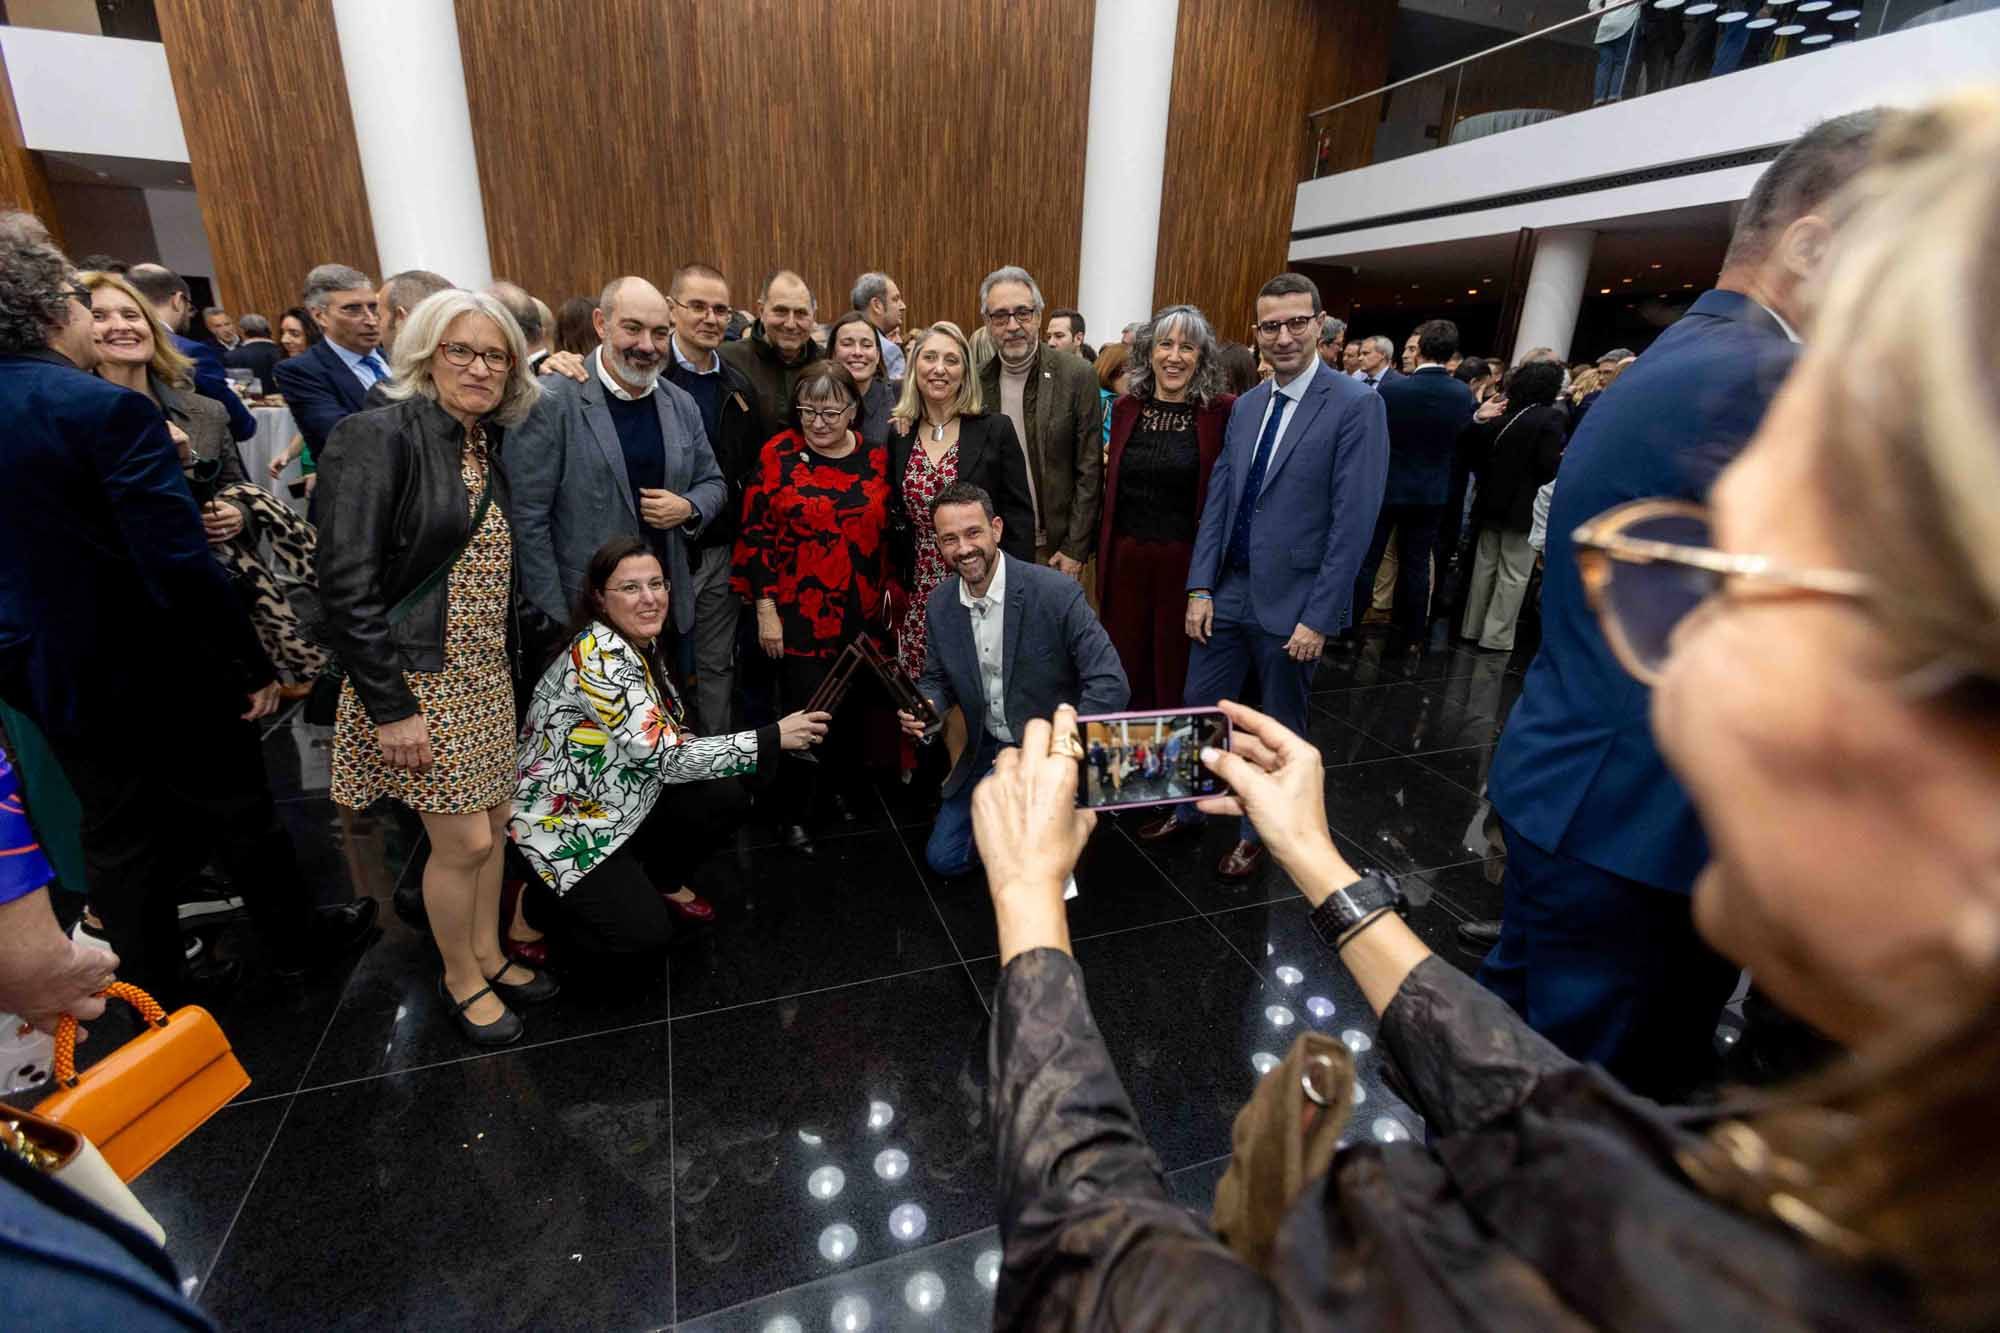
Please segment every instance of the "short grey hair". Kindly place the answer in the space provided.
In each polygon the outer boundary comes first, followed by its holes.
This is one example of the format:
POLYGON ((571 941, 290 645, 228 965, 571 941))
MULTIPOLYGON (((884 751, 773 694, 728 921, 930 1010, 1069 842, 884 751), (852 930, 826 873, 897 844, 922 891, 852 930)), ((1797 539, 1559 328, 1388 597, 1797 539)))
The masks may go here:
POLYGON ((1331 343, 1343 339, 1347 329, 1346 322, 1328 316, 1323 322, 1319 337, 1319 343, 1331 343))
POLYGON ((388 292, 389 309, 380 312, 386 322, 397 308, 411 310, 430 296, 456 286, 449 279, 431 270, 407 270, 386 278, 384 284, 388 292))
POLYGON ((363 289, 373 293, 378 287, 367 275, 347 265, 330 263, 316 266, 306 276, 301 303, 312 311, 324 311, 328 306, 331 295, 338 292, 363 289))
POLYGON ((1144 400, 1154 392, 1151 356, 1155 340, 1168 334, 1174 334, 1196 344, 1198 351, 1197 364, 1188 386, 1189 397, 1199 403, 1206 403, 1227 389, 1217 342, 1211 323, 1202 311, 1192 305, 1178 304, 1161 309, 1151 321, 1140 325, 1133 337, 1128 364, 1128 394, 1144 400))
POLYGON ((1398 349, 1393 340, 1384 335, 1375 335, 1365 340, 1364 344, 1392 361, 1398 356, 1398 349))
POLYGON ((544 333, 544 321, 539 302, 517 284, 503 280, 496 280, 486 291, 504 305, 520 326, 526 343, 535 343, 542 340, 544 333))
POLYGON ((1045 307, 1043 295, 1034 278, 1024 268, 1009 265, 999 268, 988 274, 981 283, 979 289, 980 312, 983 319, 987 311, 987 299, 993 287, 1002 283, 1018 283, 1027 286, 1030 291, 1034 309, 1039 314, 1045 307))
POLYGON ((887 303, 889 280, 886 274, 879 272, 867 272, 856 279, 850 294, 853 309, 865 311, 871 302, 880 299, 887 303))
POLYGON ((391 399, 402 400, 419 394, 436 402, 437 392, 430 371, 447 328, 458 318, 469 313, 485 316, 498 327, 513 361, 500 402, 490 417, 501 425, 514 425, 524 420, 543 390, 527 366, 525 341, 519 326, 503 304, 491 295, 454 289, 443 290, 421 301, 409 314, 393 348, 393 380, 384 390, 391 399))
POLYGON ((75 276, 66 257, 55 245, 40 220, 24 212, 0 212, 0 354, 18 354, 44 351, 50 335, 65 328, 70 316, 68 305, 75 276))
POLYGON ((250 313, 239 318, 238 327, 245 337, 271 337, 271 328, 267 319, 259 314, 250 313))

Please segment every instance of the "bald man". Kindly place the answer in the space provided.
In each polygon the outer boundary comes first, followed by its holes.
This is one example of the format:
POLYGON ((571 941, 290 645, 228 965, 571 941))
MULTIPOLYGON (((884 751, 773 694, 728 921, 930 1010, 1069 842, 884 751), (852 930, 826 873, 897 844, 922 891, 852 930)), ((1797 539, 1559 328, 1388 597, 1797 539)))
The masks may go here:
POLYGON ((587 357, 581 383, 555 374, 541 378, 547 400, 513 433, 502 453, 502 466, 514 495, 510 517, 523 585, 529 599, 557 623, 565 623, 584 586, 587 564, 600 545, 616 535, 637 534, 647 537, 671 582, 670 611, 675 628, 684 635, 693 628, 695 608, 689 546, 722 511, 728 494, 694 399, 662 377, 673 329, 667 298, 649 281, 630 276, 613 280, 603 291, 593 322, 601 345, 587 357))
POLYGON ((778 423, 787 419, 791 410, 791 390, 798 370, 822 354, 812 337, 816 318, 816 301, 804 280, 792 270, 780 269, 767 276, 756 304, 757 319, 747 337, 721 345, 720 356, 749 380, 755 392, 758 412, 765 423, 778 423))

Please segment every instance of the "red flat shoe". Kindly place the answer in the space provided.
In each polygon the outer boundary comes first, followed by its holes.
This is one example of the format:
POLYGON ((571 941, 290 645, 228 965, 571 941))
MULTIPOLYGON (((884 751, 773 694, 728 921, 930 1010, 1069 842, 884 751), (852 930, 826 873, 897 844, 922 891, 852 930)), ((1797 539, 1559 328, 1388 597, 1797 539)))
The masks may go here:
POLYGON ((687 900, 678 899, 672 896, 672 891, 658 890, 664 903, 684 919, 701 923, 708 923, 714 921, 716 913, 712 905, 698 894, 687 900))

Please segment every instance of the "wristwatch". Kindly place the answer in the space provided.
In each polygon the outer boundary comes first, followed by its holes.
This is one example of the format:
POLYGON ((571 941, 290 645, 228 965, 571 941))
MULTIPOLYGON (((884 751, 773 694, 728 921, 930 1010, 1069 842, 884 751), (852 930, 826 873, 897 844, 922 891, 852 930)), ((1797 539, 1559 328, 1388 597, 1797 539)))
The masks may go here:
POLYGON ((1310 924, 1322 942, 1330 948, 1336 948, 1343 936, 1364 922, 1385 911, 1407 912, 1408 900, 1395 878, 1378 870, 1369 870, 1362 873, 1359 879, 1341 889, 1337 889, 1309 914, 1310 924))

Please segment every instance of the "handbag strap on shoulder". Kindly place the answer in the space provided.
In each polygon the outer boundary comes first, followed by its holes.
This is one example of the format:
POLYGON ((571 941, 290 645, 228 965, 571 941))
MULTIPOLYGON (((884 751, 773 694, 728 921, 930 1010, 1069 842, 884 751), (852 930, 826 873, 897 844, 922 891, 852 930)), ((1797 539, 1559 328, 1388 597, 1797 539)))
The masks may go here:
POLYGON ((478 534, 491 502, 491 476, 493 463, 488 463, 486 481, 473 514, 466 539, 455 548, 453 552, 418 585, 395 604, 385 617, 390 624, 400 623, 447 578, 460 557, 478 534))
MULTIPOLYGON (((75 1016, 65 1014, 60 1018, 54 1041, 54 1076, 59 1086, 68 1087, 76 1084, 75 1053, 78 1025, 75 1016)), ((115 982, 100 993, 106 997, 125 1001, 137 1010, 143 1020, 150 1025, 163 1025, 166 1020, 166 1012, 149 993, 131 983, 115 982)))

